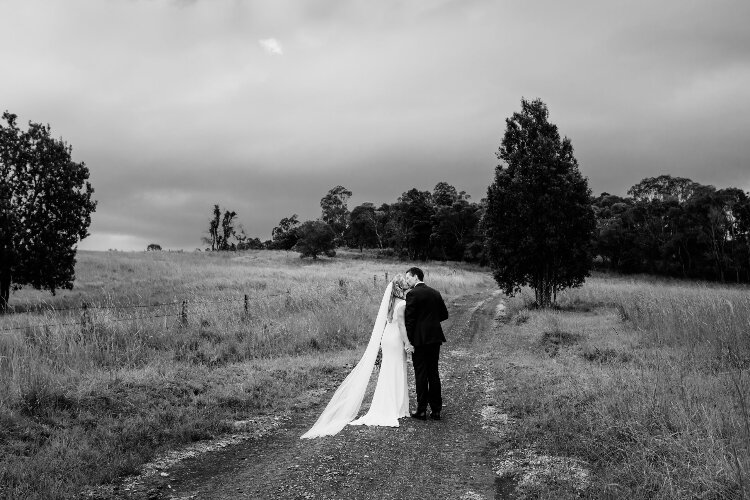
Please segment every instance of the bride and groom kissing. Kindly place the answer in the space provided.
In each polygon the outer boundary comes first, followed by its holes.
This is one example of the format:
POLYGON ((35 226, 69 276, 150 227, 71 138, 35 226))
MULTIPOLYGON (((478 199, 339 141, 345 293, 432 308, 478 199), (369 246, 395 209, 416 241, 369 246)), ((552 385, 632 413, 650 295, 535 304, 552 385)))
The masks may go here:
POLYGON ((397 274, 388 285, 383 296, 367 347, 361 359, 341 384, 316 422, 301 438, 312 438, 336 434, 347 425, 361 425, 399 427, 398 419, 407 416, 426 421, 428 404, 431 410, 430 418, 440 421, 442 405, 441 388, 438 367, 440 345, 446 341, 440 323, 448 318, 448 312, 440 293, 423 283, 423 270, 412 266, 405 274, 397 274), (370 408, 365 415, 355 420, 364 398, 379 350, 382 354, 380 369, 370 408), (409 413, 409 397, 407 381, 407 354, 412 354, 417 402, 416 412, 409 413))

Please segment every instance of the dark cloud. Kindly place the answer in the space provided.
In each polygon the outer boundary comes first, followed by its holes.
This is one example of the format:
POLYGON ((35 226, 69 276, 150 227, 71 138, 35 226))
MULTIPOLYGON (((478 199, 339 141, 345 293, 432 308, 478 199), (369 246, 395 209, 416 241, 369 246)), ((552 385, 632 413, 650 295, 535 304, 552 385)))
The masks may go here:
POLYGON ((297 212, 302 219, 318 217, 320 197, 340 183, 355 192, 351 204, 391 202, 409 188, 429 189, 445 179, 479 200, 491 180, 506 117, 519 109, 520 97, 540 97, 550 106, 551 118, 573 142, 581 168, 595 192, 623 193, 643 177, 669 173, 720 186, 750 187, 750 99, 750 32, 743 26, 750 15, 750 4, 726 1, 596 2, 437 0, 423 2, 346 0, 250 2, 239 0, 150 2, 75 0, 58 5, 36 0, 7 0, 0 4, 0 17, 8 21, 6 39, 24 41, 0 45, 0 56, 14 77, 0 80, 3 106, 27 120, 47 122, 74 147, 74 157, 89 164, 99 204, 85 248, 139 248, 157 238, 164 247, 197 247, 214 203, 237 211, 248 233, 266 238, 279 219, 297 212))

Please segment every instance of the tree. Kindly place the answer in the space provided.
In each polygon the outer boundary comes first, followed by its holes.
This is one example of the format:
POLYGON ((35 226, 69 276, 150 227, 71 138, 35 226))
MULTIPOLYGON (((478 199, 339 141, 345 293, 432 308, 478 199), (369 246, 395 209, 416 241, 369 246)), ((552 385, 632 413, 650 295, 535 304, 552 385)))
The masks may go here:
POLYGON ((344 234, 349 224, 349 213, 347 205, 349 199, 352 195, 352 192, 340 185, 333 188, 321 199, 320 204, 322 211, 321 220, 329 225, 333 230, 336 236, 336 244, 343 242, 344 234))
POLYGON ((700 184, 689 179, 664 175, 645 179, 628 190, 629 197, 621 198, 604 193, 593 201, 597 219, 598 232, 595 242, 595 250, 604 263, 614 270, 629 273, 651 273, 679 277, 686 279, 731 280, 739 283, 750 281, 750 238, 747 209, 750 203, 747 193, 737 188, 717 189, 713 186, 700 184))
POLYGON ((213 209, 212 218, 209 222, 209 236, 202 238, 203 242, 211 245, 211 251, 224 251, 236 249, 236 243, 229 241, 238 234, 235 224, 237 213, 233 211, 226 210, 223 214, 219 205, 215 204, 213 209))
POLYGON ((367 213, 366 215, 371 218, 371 223, 376 239, 378 248, 383 250, 384 243, 388 238, 388 228, 391 211, 391 206, 384 202, 378 209, 371 213, 367 213))
POLYGON ((598 198, 594 199, 592 207, 594 210, 597 221, 597 232, 594 251, 610 269, 618 269, 622 262, 627 247, 631 244, 632 240, 626 236, 626 229, 623 214, 632 207, 632 200, 626 199, 603 192, 598 198))
POLYGON ((230 243, 230 239, 235 236, 236 230, 234 225, 237 214, 236 212, 227 210, 223 215, 221 223, 221 229, 222 229, 218 245, 220 250, 234 250, 236 247, 234 243, 230 243))
POLYGON ((235 229, 234 237, 236 241, 236 250, 246 250, 249 238, 249 235, 247 235, 242 225, 238 224, 238 225, 235 229))
POLYGON ((436 206, 452 206, 454 202, 458 200, 459 196, 455 187, 445 182, 438 182, 434 188, 432 195, 432 200, 436 206))
POLYGON ((378 231, 378 224, 375 206, 371 203, 367 202, 354 208, 351 213, 349 227, 346 233, 346 238, 349 245, 358 248, 362 251, 364 247, 372 247, 379 244, 378 231))
POLYGON ((162 249, 162 247, 158 244, 152 243, 147 246, 147 251, 161 251, 162 249))
POLYGON ((738 251, 738 260, 740 268, 744 270, 745 281, 750 281, 750 193, 746 192, 738 204, 734 208, 734 214, 736 218, 736 227, 738 235, 737 239, 738 251))
POLYGON ((409 259, 427 260, 430 253, 430 236, 432 232, 432 217, 434 213, 434 207, 432 201, 432 194, 428 191, 421 191, 414 188, 404 193, 392 207, 393 217, 396 226, 392 228, 394 239, 392 243, 394 247, 404 249, 409 259))
POLYGON ((0 123, 0 313, 7 310, 11 286, 16 287, 27 285, 55 293, 57 289, 71 289, 74 281, 76 244, 87 236, 91 221, 91 213, 95 211, 96 201, 92 200, 93 188, 88 181, 89 171, 83 162, 72 161, 72 147, 62 140, 50 137, 50 126, 29 122, 28 130, 22 131, 16 124, 17 116, 6 111, 2 116, 5 124, 0 123))
POLYGON ((215 203, 213 211, 213 216, 209 223, 208 237, 203 237, 203 242, 211 245, 210 250, 214 251, 218 250, 219 233, 219 229, 221 214, 220 206, 215 203))
POLYGON ((259 238, 256 237, 252 238, 248 235, 246 233, 243 227, 240 225, 238 230, 235 234, 235 239, 237 240, 236 249, 241 251, 244 250, 252 250, 263 249, 264 245, 259 238))
POLYGON ((725 282, 727 271, 734 271, 738 283, 740 272, 738 268, 742 263, 736 261, 736 250, 743 239, 738 231, 738 208, 742 206, 746 196, 741 190, 733 188, 717 190, 712 186, 705 186, 702 190, 688 201, 684 206, 693 216, 693 227, 698 229, 697 239, 704 248, 703 254, 704 265, 710 278, 725 282))
POLYGON ((662 175, 654 178, 646 178, 630 188, 627 193, 637 202, 658 200, 665 201, 671 198, 681 202, 687 201, 703 186, 687 178, 675 177, 668 175, 662 175))
POLYGON ((333 257, 336 255, 335 246, 335 234, 332 228, 324 222, 320 221, 306 221, 298 229, 299 238, 293 250, 300 252, 300 258, 311 257, 317 261, 318 255, 323 254, 329 257, 333 257))
POLYGON ((477 223, 472 233, 473 233, 466 243, 462 260, 469 262, 476 262, 483 266, 488 265, 486 250, 485 232, 483 223, 485 216, 487 204, 487 198, 482 198, 479 203, 475 204, 476 208, 476 215, 477 223))
POLYGON ((238 250, 257 250, 265 248, 263 243, 258 237, 250 238, 248 237, 247 239, 243 240, 242 245, 238 244, 238 250))
POLYGON ((464 258, 467 247, 476 239, 476 232, 481 214, 480 208, 477 204, 471 203, 466 199, 457 197, 451 206, 443 205, 438 205, 432 218, 433 230, 431 237, 433 248, 433 255, 444 260, 460 260, 464 258))
POLYGON ((278 226, 273 228, 271 244, 269 248, 273 249, 288 250, 293 249, 299 238, 297 226, 300 224, 297 214, 294 214, 289 217, 282 218, 278 226))
POLYGON ((594 234, 595 222, 587 180, 580 174, 569 138, 561 139, 556 125, 549 123, 547 106, 540 100, 528 101, 522 98, 521 109, 506 120, 506 130, 496 157, 504 162, 496 167, 494 183, 488 188, 487 207, 484 220, 489 258, 495 280, 506 293, 512 295, 519 292, 522 286, 530 285, 534 290, 537 304, 546 308, 555 302, 557 292, 567 287, 580 286, 589 274, 592 264, 591 242, 594 234))
POLYGON ((461 260, 465 258, 476 260, 481 252, 482 243, 474 244, 482 238, 477 238, 478 225, 482 211, 479 205, 469 202, 470 196, 463 191, 458 192, 455 187, 445 182, 439 182, 435 187, 432 194, 432 201, 434 205, 434 215, 432 216, 431 257, 444 260, 461 260))

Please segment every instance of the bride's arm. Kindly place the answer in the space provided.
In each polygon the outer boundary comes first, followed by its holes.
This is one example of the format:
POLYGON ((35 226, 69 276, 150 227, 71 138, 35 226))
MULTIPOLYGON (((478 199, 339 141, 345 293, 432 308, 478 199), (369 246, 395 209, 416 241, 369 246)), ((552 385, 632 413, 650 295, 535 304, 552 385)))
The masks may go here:
POLYGON ((413 352, 414 348, 409 341, 405 325, 405 307, 402 305, 396 308, 396 319, 400 335, 405 347, 408 348, 406 352, 413 352))

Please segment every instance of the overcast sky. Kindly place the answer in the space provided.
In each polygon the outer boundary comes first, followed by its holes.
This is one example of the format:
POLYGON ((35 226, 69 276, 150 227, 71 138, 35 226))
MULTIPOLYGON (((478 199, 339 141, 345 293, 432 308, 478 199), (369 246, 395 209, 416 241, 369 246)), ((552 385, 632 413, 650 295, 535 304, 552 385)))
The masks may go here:
POLYGON ((143 249, 151 241, 168 248, 198 248, 214 203, 236 211, 247 233, 265 240, 281 218, 296 213, 304 220, 320 216, 319 199, 339 183, 353 191, 350 208, 363 202, 392 202, 412 186, 427 191, 444 180, 480 200, 491 182, 506 118, 520 108, 520 98, 541 98, 550 108, 550 118, 572 142, 582 171, 594 191, 621 194, 644 177, 668 174, 722 187, 750 187, 750 4, 747 0, 512 1, 470 0, 195 0, 0 0, 3 40, 0 44, 0 108, 19 115, 19 122, 37 121, 51 124, 53 134, 72 144, 74 160, 86 162, 99 204, 83 249, 143 249))

